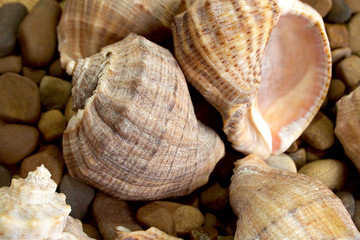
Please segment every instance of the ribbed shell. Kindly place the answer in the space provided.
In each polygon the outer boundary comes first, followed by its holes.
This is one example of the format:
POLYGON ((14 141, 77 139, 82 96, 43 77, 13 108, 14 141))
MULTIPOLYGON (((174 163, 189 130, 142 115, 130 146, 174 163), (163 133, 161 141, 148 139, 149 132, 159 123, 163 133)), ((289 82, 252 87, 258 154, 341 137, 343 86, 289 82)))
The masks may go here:
POLYGON ((341 143, 345 151, 345 153, 352 161, 359 170, 360 172, 360 147, 359 149, 360 139, 360 88, 359 86, 348 95, 344 96, 336 103, 337 111, 335 133, 337 137, 341 143))
POLYGON ((360 235, 349 214, 340 200, 335 194, 319 181, 311 178, 305 175, 295 173, 285 170, 272 168, 266 165, 265 162, 256 155, 252 154, 243 159, 239 160, 235 163, 235 168, 230 187, 230 203, 234 211, 238 217, 235 239, 267 239, 265 240, 278 239, 360 239, 360 235))
MULTIPOLYGON (((176 61, 169 51, 135 34, 130 34, 126 39, 105 48, 99 53, 87 59, 69 63, 67 69, 68 73, 73 75, 73 90, 74 104, 78 102, 76 98, 87 99, 84 110, 80 110, 70 121, 63 136, 63 149, 65 161, 71 175, 80 179, 111 195, 124 200, 147 200, 178 196, 187 194, 206 183, 209 175, 218 161, 224 154, 224 145, 214 131, 197 121, 184 77, 176 61), (84 87, 90 84, 95 87, 94 94, 90 97, 91 91, 83 92, 84 87), (87 74, 88 71, 97 73, 95 75, 87 74), (102 61, 94 60, 100 58, 104 59, 102 61)), ((79 101, 79 106, 85 105, 79 101)))
POLYGON ((58 34, 59 50, 61 58, 61 63, 64 68, 70 60, 88 57, 99 52, 101 48, 125 38, 130 33, 135 33, 157 41, 165 39, 171 36, 170 26, 174 15, 183 8, 183 0, 108 0, 104 1, 94 0, 66 0, 62 16, 58 28, 58 34))
POLYGON ((325 98, 330 79, 331 67, 330 50, 321 18, 316 11, 296 0, 225 0, 221 1, 213 0, 197 0, 185 12, 176 16, 172 27, 174 39, 175 55, 188 80, 222 115, 224 123, 224 131, 235 149, 247 154, 256 153, 265 158, 271 153, 282 153, 297 138, 309 123, 325 98), (298 103, 292 106, 294 99, 301 103, 306 99, 304 106, 298 103))

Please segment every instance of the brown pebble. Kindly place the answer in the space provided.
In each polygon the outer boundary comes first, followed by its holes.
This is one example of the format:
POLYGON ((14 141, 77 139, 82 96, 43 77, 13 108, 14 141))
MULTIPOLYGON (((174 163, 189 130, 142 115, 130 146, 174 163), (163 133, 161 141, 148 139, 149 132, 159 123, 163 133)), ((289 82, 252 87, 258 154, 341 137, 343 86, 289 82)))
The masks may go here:
POLYGON ((11 55, 6 57, 0 58, 0 74, 2 74, 6 72, 11 72, 18 73, 21 71, 22 65, 22 61, 21 56, 17 56, 11 55))
POLYGON ((298 150, 298 144, 295 140, 288 148, 286 151, 288 153, 290 153, 294 152, 298 150))
POLYGON ((39 138, 39 131, 34 127, 26 125, 16 124, 8 124, 0 127, 0 162, 6 164, 13 164, 17 163, 33 152, 36 148, 38 144, 39 138))
POLYGON ((351 48, 347 47, 342 47, 344 48, 338 48, 331 51, 331 57, 333 66, 334 65, 339 61, 346 57, 350 56, 351 54, 351 48))
POLYGON ((199 227, 203 225, 204 221, 204 217, 200 211, 199 209, 186 205, 185 205, 176 209, 172 214, 172 215, 174 219, 176 231, 179 236, 183 236, 187 234, 193 229, 199 228, 199 227))
POLYGON ((37 69, 24 66, 22 69, 22 74, 26 77, 33 81, 36 85, 39 85, 42 78, 46 75, 46 71, 42 69, 37 69))
POLYGON ((291 157, 284 153, 281 154, 277 155, 270 155, 268 159, 265 160, 265 161, 269 166, 280 169, 286 170, 297 173, 297 169, 295 163, 291 157))
POLYGON ((77 114, 76 113, 73 109, 73 99, 71 95, 68 99, 68 100, 65 107, 64 113, 67 124, 68 123, 73 115, 77 114))
POLYGON ((350 7, 352 14, 354 14, 360 12, 360 0, 345 0, 346 4, 350 7))
POLYGON ((330 88, 329 86, 328 94, 327 96, 329 101, 335 102, 341 98, 345 92, 346 88, 344 82, 338 79, 332 79, 330 83, 330 88))
POLYGON ((0 188, 4 186, 10 186, 11 184, 12 176, 10 171, 5 167, 0 164, 0 188))
POLYGON ((314 148, 310 146, 307 146, 306 149, 306 161, 309 162, 310 162, 322 159, 326 155, 327 151, 328 150, 321 150, 314 148))
POLYGON ((52 63, 49 68, 49 74, 52 76, 60 78, 64 77, 66 72, 65 71, 65 70, 61 68, 60 59, 61 58, 59 58, 52 62, 52 63))
POLYGON ((355 209, 354 213, 353 220, 358 230, 360 231, 360 200, 355 200, 355 209))
POLYGON ((71 91, 72 87, 71 83, 56 77, 48 76, 44 76, 41 80, 39 89, 40 91, 40 96, 42 105, 48 109, 56 109, 63 110, 68 100, 71 95, 71 91))
POLYGON ((2 105, 0 109, 0 119, 6 122, 20 122, 32 124, 35 124, 38 120, 40 116, 41 105, 40 102, 40 96, 38 87, 30 80, 15 73, 6 73, 0 76, 0 101, 2 105))
POLYGON ((346 183, 348 171, 348 167, 345 163, 338 160, 330 159, 323 159, 308 163, 301 168, 298 172, 319 180, 331 190, 337 190, 337 191, 341 190, 345 183, 346 183))
POLYGON ((49 65, 57 49, 57 43, 56 28, 59 21, 60 20, 61 10, 58 3, 54 0, 40 0, 24 19, 19 26, 18 36, 21 48, 23 60, 26 65, 32 67, 43 67, 49 65))
POLYGON ((306 164, 306 150, 303 148, 299 148, 296 152, 288 153, 289 157, 291 157, 295 164, 297 169, 299 169, 306 164))
POLYGON ((62 153, 58 147, 54 145, 47 145, 39 152, 28 157, 23 160, 20 166, 20 174, 21 178, 27 178, 28 172, 36 170, 37 167, 43 165, 51 172, 51 177, 55 182, 58 186, 60 183, 62 178, 64 166, 65 165, 62 153))
POLYGON ((345 207, 349 213, 352 218, 354 216, 355 208, 355 200, 353 196, 350 192, 344 191, 340 191, 336 192, 336 194, 340 199, 345 207))
POLYGON ((325 23, 326 32, 329 39, 331 49, 341 48, 346 47, 349 45, 348 32, 347 28, 345 24, 333 24, 325 23))
POLYGON ((321 16, 321 17, 325 17, 328 13, 330 10, 332 6, 332 0, 300 0, 303 2, 308 4, 316 10, 321 16))
POLYGON ((352 56, 347 57, 341 61, 336 65, 335 70, 336 75, 340 77, 345 83, 349 88, 351 88, 355 87, 359 84, 360 80, 360 57, 354 55, 350 55, 352 56))
POLYGON ((190 239, 193 240, 216 240, 218 235, 218 232, 215 228, 211 227, 202 227, 200 228, 194 229, 190 231, 190 239))
POLYGON ((102 239, 101 235, 97 228, 94 226, 90 224, 84 223, 82 225, 84 233, 85 233, 91 238, 99 240, 102 239))
POLYGON ((42 114, 40 119, 38 123, 38 128, 43 138, 46 142, 52 142, 61 138, 65 129, 66 129, 66 121, 64 116, 60 111, 56 109, 52 109, 42 114))
POLYGON ((200 194, 200 204, 204 207, 213 212, 216 212, 224 208, 225 206, 228 202, 228 191, 225 189, 221 187, 219 183, 215 183, 205 188, 200 194))
POLYGON ((353 15, 347 25, 348 26, 349 38, 349 46, 351 49, 353 54, 360 56, 360 13, 356 13, 358 14, 353 15))

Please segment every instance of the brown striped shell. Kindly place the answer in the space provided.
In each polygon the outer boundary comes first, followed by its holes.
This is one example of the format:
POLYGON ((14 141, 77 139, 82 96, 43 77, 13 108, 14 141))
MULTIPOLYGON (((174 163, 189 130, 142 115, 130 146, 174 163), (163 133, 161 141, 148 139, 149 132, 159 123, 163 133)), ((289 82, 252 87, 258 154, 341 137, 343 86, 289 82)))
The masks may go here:
POLYGON ((101 48, 125 38, 130 33, 134 33, 145 36, 152 40, 158 41, 163 40, 171 36, 170 26, 174 15, 181 11, 183 4, 183 0, 108 0, 104 1, 94 0, 66 0, 63 12, 58 28, 58 34, 59 50, 61 58, 61 63, 64 68, 70 60, 88 57, 99 52, 101 48))
POLYGON ((175 59, 169 51, 135 34, 131 34, 123 40, 102 49, 100 53, 88 58, 70 62, 67 67, 67 72, 73 76, 73 91, 74 105, 79 109, 76 115, 72 117, 63 136, 63 149, 65 161, 71 175, 119 199, 128 200, 147 200, 186 195, 207 182, 209 176, 215 165, 224 154, 224 145, 215 132, 199 122, 196 118, 184 76, 175 59))
POLYGON ((234 174, 232 177, 230 188, 230 203, 235 213, 238 217, 235 240, 246 239, 264 239, 268 240, 275 239, 300 239, 360 239, 360 235, 349 214, 339 198, 329 189, 319 181, 308 176, 270 167, 261 159, 257 155, 253 154, 235 162, 234 174))
POLYGON ((186 11, 176 16, 172 27, 176 57, 188 80, 222 115, 224 124, 224 131, 235 149, 247 154, 255 152, 266 159, 270 153, 277 154, 286 150, 308 125, 320 107, 326 95, 331 75, 331 64, 330 49, 321 17, 315 10, 297 0, 197 0, 186 11))

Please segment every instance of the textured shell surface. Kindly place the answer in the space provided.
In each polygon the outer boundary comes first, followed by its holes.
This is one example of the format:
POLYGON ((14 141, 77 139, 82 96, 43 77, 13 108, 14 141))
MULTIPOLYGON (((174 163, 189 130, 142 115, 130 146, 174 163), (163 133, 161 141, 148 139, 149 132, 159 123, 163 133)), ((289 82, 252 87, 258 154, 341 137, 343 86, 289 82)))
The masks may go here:
POLYGON ((117 227, 116 228, 117 238, 114 240, 179 240, 181 239, 170 235, 154 227, 151 227, 145 231, 137 231, 131 232, 130 230, 120 226, 119 226, 117 227))
POLYGON ((235 239, 360 239, 360 235, 349 214, 339 198, 329 189, 319 181, 308 176, 270 167, 257 155, 253 154, 235 162, 235 168, 230 187, 230 203, 235 213, 238 217, 235 239))
POLYGON ((170 26, 174 15, 183 8, 183 0, 108 0, 104 1, 94 0, 66 0, 63 12, 58 28, 58 38, 61 61, 62 66, 65 67, 70 60, 88 57, 99 52, 101 48, 125 38, 130 33, 135 33, 157 41, 165 39, 171 36, 170 26))
POLYGON ((360 142, 360 128, 359 130, 360 122, 360 87, 357 88, 347 95, 342 97, 336 104, 337 110, 335 133, 344 148, 346 155, 351 159, 354 164, 360 172, 360 148, 359 150, 360 142))
POLYGON ((224 153, 224 144, 214 131, 199 122, 196 118, 184 76, 175 59, 168 50, 157 45, 138 35, 131 34, 123 40, 102 49, 100 53, 88 58, 70 62, 67 67, 67 72, 72 75, 74 106, 79 109, 76 115, 72 117, 63 136, 63 149, 65 161, 72 176, 79 178, 91 185, 119 199, 128 200, 147 200, 186 195, 207 182, 211 172, 224 153))
POLYGON ((224 131, 235 149, 246 154, 256 153, 264 158, 268 157, 270 153, 277 154, 286 150, 308 125, 320 107, 326 96, 331 74, 331 64, 330 49, 321 16, 313 9, 297 0, 242 0, 199 0, 192 3, 186 11, 176 16, 172 27, 174 39, 175 55, 188 80, 222 115, 224 124, 224 131))

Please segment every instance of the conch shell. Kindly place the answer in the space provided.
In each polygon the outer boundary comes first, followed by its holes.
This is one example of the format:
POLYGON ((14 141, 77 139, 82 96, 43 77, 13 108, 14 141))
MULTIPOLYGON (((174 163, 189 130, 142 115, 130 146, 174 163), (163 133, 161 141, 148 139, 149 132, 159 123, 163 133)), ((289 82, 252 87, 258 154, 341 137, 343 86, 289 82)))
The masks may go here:
POLYGON ((230 187, 230 203, 235 213, 238 217, 235 239, 353 239, 360 239, 360 234, 352 221, 351 217, 338 197, 329 189, 319 181, 304 175, 295 173, 285 170, 272 168, 266 165, 264 161, 254 154, 253 154, 235 162, 235 168, 230 187))
POLYGON ((65 161, 71 175, 119 199, 126 200, 149 200, 186 195, 207 182, 209 176, 216 164, 224 154, 224 145, 215 132, 199 122, 196 118, 184 76, 175 59, 169 51, 135 34, 131 34, 123 40, 102 49, 100 53, 88 58, 70 62, 67 67, 67 72, 72 75, 74 106, 79 109, 76 115, 72 117, 63 136, 63 150, 65 161))
POLYGON ((331 73, 331 58, 330 49, 321 16, 313 9, 297 0, 197 0, 187 10, 175 17, 173 27, 175 55, 188 80, 222 115, 224 125, 223 129, 235 149, 246 154, 256 153, 266 159, 270 153, 278 154, 286 150, 294 140, 298 138, 317 112, 325 98, 329 85, 331 73))
POLYGON ((88 57, 99 52, 101 48, 125 38, 130 33, 134 33, 145 36, 149 39, 155 41, 160 41, 165 39, 171 37, 171 25, 173 16, 183 9, 183 0, 108 0, 104 1, 94 0, 66 0, 62 16, 58 28, 58 39, 61 64, 64 68, 70 60, 88 57))
POLYGON ((348 95, 344 96, 336 103, 337 111, 336 122, 335 133, 337 137, 341 143, 345 151, 345 154, 351 159, 354 164, 360 172, 360 150, 359 146, 360 142, 360 128, 359 130, 360 122, 360 85, 348 95))

